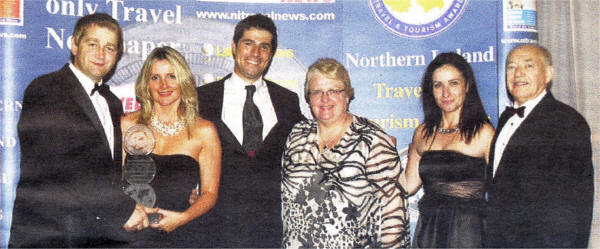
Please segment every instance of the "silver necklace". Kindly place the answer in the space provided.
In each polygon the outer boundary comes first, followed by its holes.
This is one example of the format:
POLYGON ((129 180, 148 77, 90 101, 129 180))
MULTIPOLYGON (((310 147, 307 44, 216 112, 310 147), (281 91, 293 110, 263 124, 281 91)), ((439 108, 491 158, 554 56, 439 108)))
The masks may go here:
POLYGON ((448 134, 453 133, 459 130, 459 129, 460 128, 456 127, 450 129, 446 129, 439 127, 438 129, 438 133, 443 134, 448 134))
POLYGON ((184 124, 180 119, 176 120, 173 124, 169 125, 167 125, 162 122, 154 115, 152 115, 151 120, 151 126, 160 133, 165 136, 172 136, 177 134, 184 128, 184 124))

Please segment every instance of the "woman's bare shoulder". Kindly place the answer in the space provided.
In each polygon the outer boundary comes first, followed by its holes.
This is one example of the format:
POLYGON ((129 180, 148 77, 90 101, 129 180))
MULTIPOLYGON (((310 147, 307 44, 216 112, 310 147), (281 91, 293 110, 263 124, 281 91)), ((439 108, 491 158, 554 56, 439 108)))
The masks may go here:
POLYGON ((420 154, 424 151, 428 140, 428 138, 425 138, 425 132, 426 132, 425 128, 425 124, 424 123, 418 126, 417 128, 414 132, 411 147, 414 148, 420 154))
POLYGON ((424 124, 419 125, 415 130, 413 136, 413 144, 416 143, 420 144, 421 143, 425 143, 427 139, 425 136, 426 131, 425 124, 424 124))
POLYGON ((484 123, 480 130, 478 131, 477 138, 479 140, 484 140, 482 141, 487 142, 491 141, 495 133, 495 131, 493 127, 490 123, 484 123))
POLYGON ((473 139, 473 146, 475 146, 476 150, 484 154, 488 154, 490 146, 495 132, 493 127, 490 123, 485 123, 479 130, 475 137, 473 139))
POLYGON ((140 116, 140 112, 138 111, 134 112, 127 113, 121 116, 121 126, 125 128, 127 128, 137 124, 138 121, 140 116))
POLYGON ((193 135, 199 135, 204 137, 208 135, 213 135, 217 133, 217 131, 215 125, 210 121, 206 119, 204 119, 200 117, 196 117, 195 122, 193 128, 193 135))

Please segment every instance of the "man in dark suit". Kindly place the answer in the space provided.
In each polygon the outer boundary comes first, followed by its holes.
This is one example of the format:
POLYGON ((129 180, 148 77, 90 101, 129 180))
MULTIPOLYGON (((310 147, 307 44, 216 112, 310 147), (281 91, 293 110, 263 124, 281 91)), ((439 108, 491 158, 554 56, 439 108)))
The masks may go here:
POLYGON ((100 13, 82 17, 76 24, 72 40, 71 61, 58 71, 38 77, 30 83, 25 92, 22 111, 18 125, 18 132, 21 148, 20 180, 17 189, 9 247, 103 247, 126 246, 127 240, 122 227, 134 209, 135 203, 123 193, 120 182, 121 168, 121 141, 120 118, 123 112, 120 100, 110 92, 103 79, 114 67, 122 52, 122 32, 117 22, 109 15, 100 13))
POLYGON ((236 24, 232 45, 232 52, 235 63, 234 72, 220 80, 198 88, 199 112, 201 116, 212 121, 217 127, 222 146, 222 163, 220 187, 218 201, 211 214, 214 230, 214 247, 281 247, 282 227, 280 198, 280 181, 281 157, 286 137, 294 124, 303 118, 299 106, 298 95, 264 78, 277 47, 277 34, 275 25, 268 17, 261 15, 252 15, 236 24), (251 86, 252 90, 248 90, 246 86, 251 86))
POLYGON ((524 45, 511 50, 506 63, 506 80, 507 88, 514 103, 500 117, 497 131, 492 143, 490 156, 491 162, 488 172, 488 223, 486 229, 486 247, 535 247, 539 248, 556 247, 568 248, 577 247, 587 247, 592 216, 593 196, 593 174, 590 135, 590 129, 583 117, 572 108, 556 100, 547 88, 552 79, 553 71, 551 56, 545 48, 535 45, 524 45))

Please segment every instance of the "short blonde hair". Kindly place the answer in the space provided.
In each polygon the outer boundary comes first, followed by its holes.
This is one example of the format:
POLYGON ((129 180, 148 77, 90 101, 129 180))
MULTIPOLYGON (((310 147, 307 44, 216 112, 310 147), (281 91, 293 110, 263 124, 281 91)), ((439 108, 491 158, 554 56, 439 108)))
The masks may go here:
POLYGON ((350 77, 348 72, 343 65, 334 59, 328 58, 320 58, 310 66, 306 75, 304 91, 305 100, 310 104, 310 88, 311 80, 312 76, 318 73, 330 79, 342 81, 344 86, 344 90, 350 101, 354 100, 354 90, 351 85, 350 77))

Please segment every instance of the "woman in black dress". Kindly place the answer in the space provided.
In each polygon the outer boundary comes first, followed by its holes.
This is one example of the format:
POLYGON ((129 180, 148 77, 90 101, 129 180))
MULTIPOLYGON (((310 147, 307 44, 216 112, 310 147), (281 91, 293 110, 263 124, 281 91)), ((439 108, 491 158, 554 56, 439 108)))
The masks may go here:
POLYGON ((135 238, 135 243, 129 247, 207 247, 205 243, 211 238, 204 238, 204 219, 197 219, 211 209, 217 201, 221 164, 221 149, 217 131, 213 123, 198 116, 195 82, 188 65, 182 55, 170 47, 160 47, 153 50, 146 60, 135 85, 136 97, 141 106, 141 110, 122 116, 121 123, 123 135, 132 125, 143 124, 150 128, 156 140, 151 157, 156 165, 156 175, 150 184, 156 194, 156 207, 145 207, 138 204, 135 211, 124 226, 126 230, 131 231, 135 238), (191 192, 199 185, 199 195, 193 204, 187 203, 191 192), (147 214, 151 213, 159 214, 160 220, 155 224, 150 224, 147 214))
POLYGON ((478 93, 475 79, 471 68, 465 59, 456 53, 441 53, 429 65, 422 81, 424 121, 415 131, 409 153, 405 178, 400 180, 410 195, 414 194, 422 185, 425 193, 419 202, 419 210, 420 214, 412 244, 413 247, 423 248, 440 247, 471 248, 482 247, 483 211, 485 206, 484 193, 484 184, 485 166, 488 160, 489 148, 494 132, 483 107, 478 93))

